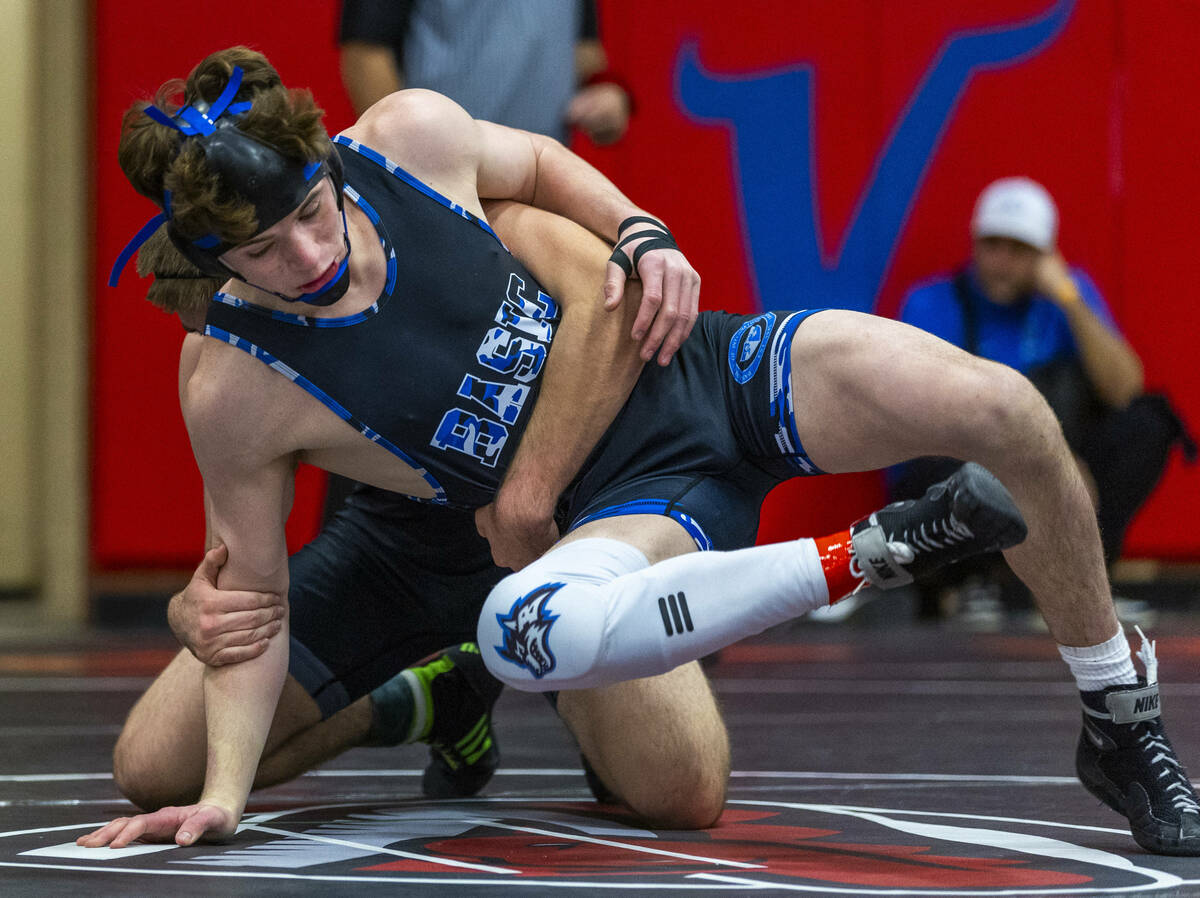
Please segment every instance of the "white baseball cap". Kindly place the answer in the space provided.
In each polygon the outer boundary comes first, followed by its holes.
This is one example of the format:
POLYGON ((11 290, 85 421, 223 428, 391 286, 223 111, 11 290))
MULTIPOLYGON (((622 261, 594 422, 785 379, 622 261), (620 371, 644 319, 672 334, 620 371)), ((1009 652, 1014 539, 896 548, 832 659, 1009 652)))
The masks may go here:
POLYGON ((1054 201, 1043 186, 1026 177, 1010 177, 994 181, 983 190, 976 203, 971 221, 971 233, 976 238, 998 236, 1014 239, 1046 252, 1054 248, 1057 236, 1058 216, 1054 201))

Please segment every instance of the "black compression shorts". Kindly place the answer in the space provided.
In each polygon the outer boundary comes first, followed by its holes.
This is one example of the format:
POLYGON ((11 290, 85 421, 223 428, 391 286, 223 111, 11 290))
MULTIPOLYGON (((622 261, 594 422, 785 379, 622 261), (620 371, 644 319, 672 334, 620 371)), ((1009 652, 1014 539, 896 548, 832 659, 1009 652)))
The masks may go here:
POLYGON ((790 477, 822 473, 807 457, 795 430, 792 407, 790 346, 797 326, 817 310, 736 315, 720 312, 704 312, 669 367, 647 365, 631 397, 594 452, 560 510, 560 523, 570 530, 600 518, 632 514, 669 515, 685 527, 700 549, 730 550, 754 543, 762 501, 771 488, 790 477))
POLYGON ((366 694, 411 664, 447 646, 475 639, 479 608, 493 586, 508 572, 494 567, 487 542, 476 532, 473 513, 425 504, 385 491, 360 485, 321 533, 289 560, 291 645, 289 672, 316 700, 325 718, 366 694))

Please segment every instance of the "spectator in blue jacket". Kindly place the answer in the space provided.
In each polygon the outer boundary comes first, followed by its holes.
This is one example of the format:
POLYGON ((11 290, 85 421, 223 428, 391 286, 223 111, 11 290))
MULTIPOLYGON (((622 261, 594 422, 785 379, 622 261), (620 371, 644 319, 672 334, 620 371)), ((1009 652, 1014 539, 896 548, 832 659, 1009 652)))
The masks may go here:
POLYGON ((1066 266, 1056 247, 1058 214, 1052 199, 1042 186, 1027 178, 1004 178, 986 187, 976 205, 971 227, 973 252, 971 263, 954 278, 944 279, 913 289, 904 304, 901 319, 987 358, 1003 362, 1031 377, 1048 364, 1064 361, 1077 362, 1099 401, 1111 409, 1125 409, 1143 390, 1142 362, 1118 330, 1108 306, 1089 277, 1080 269, 1066 266))
MULTIPOLYGON (((1143 363, 1119 330, 1110 309, 1090 278, 1079 268, 1067 265, 1057 248, 1058 211, 1047 189, 1027 177, 1008 177, 989 184, 979 196, 971 221, 971 261, 956 273, 918 286, 906 296, 900 319, 981 356, 1010 365, 1033 380, 1058 415, 1097 504, 1105 550, 1110 562, 1118 555, 1128 523, 1159 481, 1171 443, 1185 436, 1180 423, 1163 397, 1143 394, 1143 363)), ((894 497, 916 496, 958 463, 948 459, 922 459, 889 471, 889 485, 894 497)))

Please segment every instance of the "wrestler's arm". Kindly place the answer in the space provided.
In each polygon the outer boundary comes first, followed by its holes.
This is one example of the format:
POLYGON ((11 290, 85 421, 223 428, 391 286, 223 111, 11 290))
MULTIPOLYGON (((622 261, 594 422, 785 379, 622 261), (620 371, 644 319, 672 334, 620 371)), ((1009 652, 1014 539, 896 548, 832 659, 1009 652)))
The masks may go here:
MULTIPOLYGON (((290 500, 294 465, 286 454, 263 461, 255 458, 255 448, 271 441, 260 432, 267 416, 254 409, 231 409, 224 392, 194 377, 185 391, 183 409, 193 449, 208 494, 212 537, 228 549, 228 560, 218 573, 217 586, 223 590, 252 590, 286 596, 288 583, 287 551, 284 536, 284 511, 290 500)), ((204 668, 203 681, 207 744, 205 784, 197 804, 120 819, 80 840, 82 845, 122 847, 135 839, 191 845, 203 836, 222 837, 233 833, 244 809, 288 667, 288 630, 285 616, 278 637, 270 639, 263 654, 238 664, 204 668)))
MULTIPOLYGON (((228 549, 228 560, 219 573, 217 584, 223 590, 249 590, 287 596, 288 570, 284 525, 290 505, 294 464, 290 455, 273 453, 260 447, 272 445, 269 422, 249 407, 231 407, 226 394, 212 381, 193 377, 184 397, 184 416, 208 496, 212 538, 228 549)), ((286 673, 288 645, 286 616, 277 638, 271 639, 263 655, 239 664, 205 668, 204 686, 208 741, 208 760, 201 804, 212 804, 232 812, 235 824, 245 805, 286 673)))
MULTIPOLYGON (((216 666, 236 663, 262 654, 271 638, 281 629, 286 610, 284 599, 276 594, 244 590, 220 590, 217 585, 220 572, 228 557, 228 549, 222 544, 214 542, 211 523, 211 500, 206 488, 204 494, 205 528, 205 554, 184 590, 174 595, 169 602, 167 612, 169 626, 179 642, 204 664, 216 666)), ((200 359, 203 337, 194 330, 185 336, 180 352, 178 383, 181 407, 186 389, 200 359)))
MULTIPOLYGON (((370 109, 345 133, 399 160, 436 189, 460 201, 470 198, 511 199, 565 216, 613 245, 621 233, 628 236, 645 228, 644 224, 620 231, 621 223, 634 216, 654 217, 628 199, 608 178, 553 138, 474 119, 452 100, 430 91, 408 90, 389 95, 370 109)), ((700 277, 678 249, 660 248, 646 252, 635 265, 644 289, 631 333, 641 344, 642 358, 648 361, 657 354, 659 364, 667 364, 693 326, 698 308, 700 277)), ((625 274, 616 263, 605 263, 604 297, 608 308, 615 308, 621 301, 626 284, 625 274)), ((630 258, 645 238, 640 238, 623 247, 630 258)))
MULTIPOLYGON (((628 336, 628 325, 637 303, 624 304, 624 318, 604 310, 599 287, 609 252, 607 245, 578 225, 554 214, 518 203, 485 203, 490 222, 507 245, 562 308, 562 319, 543 374, 542 388, 522 438, 494 502, 476 514, 477 526, 490 543, 498 565, 519 569, 543 553, 559 536, 551 515, 559 497, 627 399, 643 367, 636 345, 628 336)), ((630 291, 640 290, 640 284, 630 284, 630 291)))

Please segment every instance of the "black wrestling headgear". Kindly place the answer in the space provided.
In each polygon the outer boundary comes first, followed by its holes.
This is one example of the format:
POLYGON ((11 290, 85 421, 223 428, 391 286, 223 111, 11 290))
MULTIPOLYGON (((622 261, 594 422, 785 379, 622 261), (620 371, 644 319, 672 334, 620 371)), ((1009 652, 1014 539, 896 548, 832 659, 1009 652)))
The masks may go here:
MULTIPOLYGON (((200 103, 183 108, 172 118, 153 105, 146 108, 146 114, 160 123, 172 127, 198 143, 213 174, 220 180, 223 190, 231 191, 254 206, 260 233, 295 211, 322 177, 330 177, 343 221, 347 255, 331 282, 315 293, 292 297, 273 294, 289 301, 301 301, 323 305, 330 304, 343 296, 349 285, 348 267, 349 243, 345 228, 343 191, 344 175, 340 156, 330 142, 330 153, 320 161, 306 163, 287 158, 275 148, 237 128, 235 117, 250 108, 250 102, 231 103, 242 81, 243 71, 236 66, 221 96, 210 106, 200 103)), ((204 273, 213 276, 244 278, 219 260, 221 255, 236 246, 211 233, 192 239, 179 233, 172 218, 170 191, 164 191, 163 211, 144 226, 118 257, 108 284, 115 286, 130 257, 165 220, 169 238, 184 256, 204 273)))

